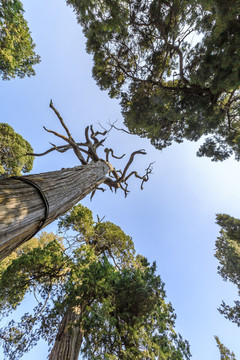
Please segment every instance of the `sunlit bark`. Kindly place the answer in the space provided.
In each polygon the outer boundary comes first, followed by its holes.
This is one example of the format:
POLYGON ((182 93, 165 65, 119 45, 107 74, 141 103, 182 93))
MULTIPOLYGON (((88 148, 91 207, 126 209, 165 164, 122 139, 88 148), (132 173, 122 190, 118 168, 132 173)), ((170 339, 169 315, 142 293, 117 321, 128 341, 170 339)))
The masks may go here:
MULTIPOLYGON (((0 181, 0 260, 7 256, 21 244, 34 234, 38 229, 45 216, 46 207, 37 189, 30 184, 24 182, 18 179, 6 179, 0 181)), ((107 163, 101 160, 87 164, 82 166, 34 175, 29 175, 22 177, 30 180, 39 186, 47 199, 49 206, 49 211, 48 216, 43 226, 44 227, 54 221, 61 215, 65 213, 88 194, 95 190, 100 184, 104 182, 110 169, 107 163)))

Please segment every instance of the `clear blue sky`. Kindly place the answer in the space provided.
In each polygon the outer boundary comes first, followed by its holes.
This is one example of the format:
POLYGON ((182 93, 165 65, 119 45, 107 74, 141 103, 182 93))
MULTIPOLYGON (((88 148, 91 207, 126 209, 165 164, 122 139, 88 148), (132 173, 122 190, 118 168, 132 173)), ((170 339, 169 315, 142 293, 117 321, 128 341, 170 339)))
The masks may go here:
MULTIPOLYGON (((240 194, 239 190, 240 164, 231 159, 221 163, 212 163, 209 159, 197 158, 195 154, 199 144, 185 143, 171 146, 162 152, 154 149, 147 140, 113 131, 108 140, 108 146, 112 146, 118 154, 145 148, 148 155, 137 158, 135 163, 139 171, 144 170, 150 162, 155 161, 154 172, 143 191, 139 190, 137 181, 131 181, 131 194, 125 199, 122 193, 114 194, 109 191, 97 193, 92 202, 87 198, 82 202, 95 213, 118 225, 134 239, 136 250, 152 261, 156 260, 159 273, 166 284, 168 299, 173 305, 177 314, 176 328, 191 344, 192 360, 218 360, 220 356, 214 340, 215 333, 240 359, 239 338, 239 329, 217 312, 217 308, 222 300, 231 304, 237 297, 237 289, 229 283, 224 282, 217 272, 217 261, 214 257, 214 248, 219 229, 215 224, 215 213, 225 213, 240 218, 240 194)), ((23 0, 27 19, 42 62, 36 66, 36 77, 1 82, 0 89, 1 113, 1 122, 6 122, 31 143, 36 153, 47 149, 50 141, 56 141, 53 136, 42 129, 43 125, 57 131, 62 131, 54 114, 48 106, 51 97, 68 125, 75 139, 81 141, 85 126, 100 122, 104 125, 109 121, 119 120, 118 125, 122 126, 122 119, 118 102, 109 98, 106 92, 100 91, 91 76, 92 59, 85 51, 85 41, 71 8, 67 7, 64 0, 43 0, 39 1, 23 0)), ((33 174, 78 165, 77 158, 70 152, 66 154, 51 154, 44 157, 35 159, 33 174)), ((47 358, 47 344, 41 343, 21 359, 25 360, 43 360, 47 358)), ((51 224, 46 230, 55 232, 57 224, 51 224)), ((29 297, 24 304, 24 311, 28 308, 29 297)))

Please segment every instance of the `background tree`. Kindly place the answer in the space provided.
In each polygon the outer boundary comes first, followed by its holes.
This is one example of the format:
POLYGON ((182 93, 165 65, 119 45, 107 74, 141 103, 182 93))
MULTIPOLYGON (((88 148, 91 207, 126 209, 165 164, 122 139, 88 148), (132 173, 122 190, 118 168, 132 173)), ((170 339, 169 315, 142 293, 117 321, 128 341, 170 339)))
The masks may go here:
MULTIPOLYGON (((224 281, 230 281, 237 286, 239 295, 240 295, 240 220, 225 214, 217 214, 217 224, 221 226, 220 236, 218 238, 216 242, 216 250, 215 257, 219 260, 218 273, 223 277, 224 281)), ((240 301, 236 299, 234 307, 229 306, 223 301, 220 308, 219 307, 219 312, 225 316, 228 319, 240 326, 240 301)))
POLYGON ((131 132, 149 138, 156 148, 161 149, 169 145, 174 141, 181 142, 185 139, 197 141, 204 135, 210 135, 200 147, 197 156, 210 156, 213 161, 224 160, 234 153, 238 161, 240 157, 239 114, 239 88, 240 82, 239 63, 240 23, 239 18, 240 4, 239 0, 229 1, 190 1, 178 0, 166 1, 154 0, 94 1, 67 0, 67 4, 71 5, 76 13, 78 22, 82 25, 87 41, 87 51, 94 56, 93 76, 102 89, 107 89, 111 97, 120 97, 125 124, 131 132))
POLYGON ((145 174, 141 176, 135 171, 128 172, 136 154, 146 154, 143 149, 135 151, 131 154, 123 170, 116 170, 109 162, 110 156, 117 159, 121 159, 125 154, 119 157, 115 156, 112 149, 105 148, 103 155, 105 159, 101 158, 98 154, 98 149, 102 146, 106 139, 106 137, 99 140, 99 136, 105 136, 110 131, 95 132, 92 126, 87 126, 85 130, 85 142, 79 143, 75 142, 61 116, 51 101, 50 106, 56 114, 67 136, 59 134, 54 131, 46 129, 44 129, 65 141, 67 145, 56 146, 53 143, 51 148, 41 154, 33 154, 28 153, 25 155, 40 156, 45 155, 53 151, 57 151, 62 153, 72 149, 82 165, 73 168, 27 176, 0 180, 0 221, 1 225, 0 230, 0 260, 8 255, 20 245, 34 236, 39 230, 53 221, 66 212, 87 195, 92 192, 92 197, 97 189, 104 191, 104 189, 97 187, 101 184, 106 184, 112 190, 122 189, 126 197, 129 192, 128 187, 128 180, 132 175, 141 180, 141 189, 143 188, 143 184, 147 181, 152 170, 150 164, 146 170, 145 174))
POLYGON ((228 349, 222 344, 217 336, 215 336, 215 337, 217 344, 218 347, 220 352, 220 360, 236 360, 236 357, 234 353, 229 351, 229 349, 228 349))
POLYGON ((1 331, 0 335, 4 342, 5 355, 13 360, 19 358, 42 337, 54 346, 49 359, 77 359, 81 347, 81 355, 87 359, 156 359, 190 359, 188 344, 173 330, 175 317, 171 304, 165 302, 165 293, 162 282, 156 274, 156 264, 150 266, 145 258, 136 256, 131 238, 123 233, 119 227, 109 222, 93 222, 91 211, 79 205, 61 219, 60 229, 63 233, 65 248, 57 239, 33 250, 24 252, 3 271, 0 282, 0 295, 1 313, 8 313, 17 307, 28 292, 34 292, 38 303, 32 314, 26 313, 18 324, 13 320, 1 331), (13 277, 16 288, 13 286, 13 277))
POLYGON ((26 173, 31 171, 33 164, 34 156, 26 156, 26 153, 30 153, 34 151, 31 146, 22 136, 15 132, 11 126, 7 124, 0 123, 0 178, 3 178, 11 176, 19 176, 23 173, 26 173))
POLYGON ((40 62, 40 57, 34 52, 35 45, 31 37, 27 23, 23 16, 24 11, 22 4, 19 0, 1 0, 0 3, 0 74, 3 80, 8 80, 17 76, 21 78, 25 76, 31 76, 36 74, 33 68, 34 65, 40 62))

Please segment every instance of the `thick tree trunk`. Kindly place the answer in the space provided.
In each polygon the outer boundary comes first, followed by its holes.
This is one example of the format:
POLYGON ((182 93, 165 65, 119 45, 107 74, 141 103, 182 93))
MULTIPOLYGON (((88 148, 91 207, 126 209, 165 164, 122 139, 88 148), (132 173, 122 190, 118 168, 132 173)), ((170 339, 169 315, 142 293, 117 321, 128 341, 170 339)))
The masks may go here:
POLYGON ((49 205, 49 210, 48 215, 43 227, 49 224, 65 213, 74 205, 95 189, 99 185, 103 183, 110 169, 107 163, 103 161, 97 161, 82 166, 34 175, 23 176, 22 178, 29 180, 36 184, 41 190, 36 189, 32 184, 16 179, 6 179, 0 181, 0 260, 7 256, 38 230, 39 226, 44 221, 46 213, 46 203, 40 193, 41 191, 45 196, 49 205))
POLYGON ((79 318, 79 310, 68 310, 63 319, 60 325, 55 341, 54 345, 49 357, 49 360, 78 360, 80 350, 83 338, 83 334, 82 334, 80 326, 76 324, 79 318))

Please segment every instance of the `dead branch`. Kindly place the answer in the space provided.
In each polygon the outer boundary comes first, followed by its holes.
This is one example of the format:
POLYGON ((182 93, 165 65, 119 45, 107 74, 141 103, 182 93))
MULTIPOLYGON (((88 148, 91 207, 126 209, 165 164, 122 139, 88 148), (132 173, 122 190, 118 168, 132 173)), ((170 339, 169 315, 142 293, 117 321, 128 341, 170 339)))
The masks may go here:
POLYGON ((140 154, 145 155, 146 153, 144 149, 143 149, 136 151, 131 154, 129 160, 124 169, 121 176, 117 181, 120 183, 121 181, 125 181, 125 176, 127 172, 128 169, 132 163, 134 159, 135 155, 140 154))
POLYGON ((141 190, 143 190, 143 185, 145 181, 146 183, 149 179, 149 174, 151 174, 153 169, 152 165, 153 165, 154 162, 152 162, 152 164, 151 162, 146 170, 146 173, 142 176, 139 175, 136 171, 132 171, 125 179, 125 183, 133 174, 136 178, 138 178, 142 180, 141 186, 141 190))
POLYGON ((97 223, 101 223, 104 219, 105 217, 104 215, 101 219, 98 214, 97 217, 97 223))
POLYGON ((101 190, 99 191, 105 192, 106 190, 106 189, 99 187, 97 187, 91 194, 90 199, 91 201, 96 192, 96 190, 101 190))
POLYGON ((104 129, 106 134, 110 132, 113 128, 116 130, 124 132, 130 135, 137 135, 133 133, 128 131, 128 130, 121 128, 116 127, 115 124, 118 120, 114 121, 113 123, 109 122, 108 121, 108 125, 111 127, 109 128, 111 129, 107 130, 103 127, 101 123, 98 123, 101 128, 102 126, 102 129, 104 129))
POLYGON ((110 123, 109 121, 109 126, 110 124, 111 128, 117 129, 115 130, 121 131, 130 135, 137 135, 133 133, 128 131, 125 129, 121 128, 117 128, 115 125, 116 120, 114 123, 110 123))
MULTIPOLYGON (((82 165, 86 165, 90 161, 96 162, 100 160, 105 161, 100 159, 97 153, 97 149, 102 146, 106 139, 105 135, 110 132, 112 128, 129 133, 123 129, 120 129, 115 126, 115 122, 111 124, 109 130, 105 129, 100 125, 104 130, 103 132, 97 131, 95 132, 92 125, 85 128, 85 142, 75 142, 69 130, 61 116, 54 106, 51 99, 49 106, 55 113, 67 135, 66 136, 44 127, 45 131, 50 133, 65 141, 68 144, 57 146, 51 142, 52 147, 44 152, 39 154, 27 154, 25 155, 43 156, 53 151, 57 151, 63 153, 71 149, 72 149, 82 165), (104 139, 99 139, 98 136, 104 136, 104 139), (85 154, 86 158, 82 155, 85 154)), ((142 180, 141 185, 142 190, 144 182, 148 181, 149 176, 152 172, 152 162, 148 167, 145 174, 141 176, 135 171, 133 171, 128 174, 127 173, 137 154, 144 155, 146 154, 145 150, 141 149, 133 152, 130 156, 128 161, 123 170, 117 170, 110 164, 109 160, 110 154, 115 159, 121 159, 126 155, 118 156, 114 155, 113 148, 105 148, 104 151, 106 155, 106 161, 110 166, 109 176, 106 178, 104 182, 112 191, 120 188, 124 193, 126 197, 129 192, 127 180, 132 176, 142 180)), ((91 193, 91 200, 97 190, 106 191, 102 188, 97 188, 91 193)))
POLYGON ((79 149, 77 145, 73 139, 72 138, 68 138, 63 135, 59 134, 56 132, 52 130, 47 129, 45 126, 43 126, 44 130, 55 135, 56 136, 63 139, 64 140, 70 144, 74 152, 80 161, 83 166, 84 164, 85 166, 86 162, 79 149))
POLYGON ((50 102, 49 107, 52 108, 55 113, 60 121, 61 124, 65 130, 70 140, 71 139, 72 139, 71 135, 68 128, 67 127, 64 122, 60 114, 53 105, 53 103, 51 99, 50 102))
POLYGON ((109 153, 111 153, 112 157, 118 159, 122 159, 126 154, 121 155, 123 156, 118 157, 114 155, 113 150, 114 149, 109 148, 105 148, 104 151, 106 154, 106 161, 109 162, 109 153))
POLYGON ((35 156, 43 156, 55 150, 60 152, 64 152, 72 148, 68 145, 58 146, 53 145, 55 144, 49 143, 54 146, 53 147, 49 149, 42 153, 27 153, 24 155, 35 156))

